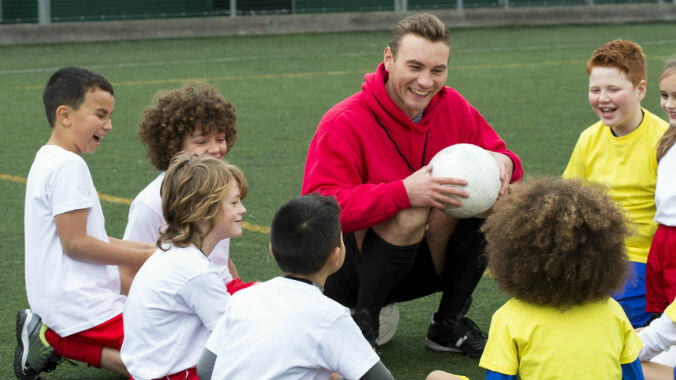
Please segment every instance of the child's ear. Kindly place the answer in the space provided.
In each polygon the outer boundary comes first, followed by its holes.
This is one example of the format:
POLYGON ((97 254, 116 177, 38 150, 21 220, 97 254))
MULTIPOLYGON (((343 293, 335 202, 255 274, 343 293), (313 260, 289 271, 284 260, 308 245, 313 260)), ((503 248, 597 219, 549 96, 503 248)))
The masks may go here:
POLYGON ((61 105, 56 109, 55 114, 56 118, 55 118, 58 123, 65 126, 70 126, 70 108, 65 105, 61 105))
POLYGON ((638 94, 640 102, 642 100, 643 100, 646 94, 647 90, 647 84, 645 80, 641 80, 637 86, 638 94))
POLYGON ((269 251, 270 255, 274 258, 274 254, 272 249, 271 242, 269 245, 269 251))
POLYGON ((343 262, 342 258, 341 247, 336 247, 332 252, 329 257, 329 261, 331 264, 331 266, 337 270, 342 266, 343 262))

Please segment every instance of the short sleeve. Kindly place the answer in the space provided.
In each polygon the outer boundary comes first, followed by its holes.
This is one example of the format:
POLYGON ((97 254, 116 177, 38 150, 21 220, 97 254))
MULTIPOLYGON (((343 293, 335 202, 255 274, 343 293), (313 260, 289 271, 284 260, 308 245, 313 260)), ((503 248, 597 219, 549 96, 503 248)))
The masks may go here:
POLYGON ((511 324, 508 317, 503 308, 496 310, 491 320, 491 324, 487 343, 480 361, 479 366, 488 370, 508 375, 516 375, 519 365, 517 349, 510 328, 511 324))
POLYGON ((50 204, 52 216, 56 216, 71 211, 83 209, 88 209, 94 207, 97 197, 90 173, 85 163, 73 160, 71 161, 65 161, 54 174, 53 180, 49 183, 50 204))
POLYGON ((163 216, 144 203, 135 201, 131 204, 128 216, 128 222, 124 234, 123 239, 129 241, 133 241, 148 242, 152 243, 156 242, 159 235, 159 230, 165 223, 163 216))
POLYGON ((347 379, 359 379, 372 367, 381 360, 363 336, 361 332, 348 313, 339 316, 329 327, 323 335, 318 348, 318 363, 328 370, 339 374, 347 379))
POLYGON ((561 177, 568 179, 586 179, 586 169, 584 161, 582 156, 583 144, 583 139, 582 134, 576 144, 574 148, 567 166, 564 171, 561 177))
POLYGON ((206 349, 216 354, 218 353, 220 344, 222 342, 224 342, 226 330, 226 316, 228 308, 226 306, 226 310, 218 321, 206 343, 205 346, 206 349))
POLYGON ((624 331, 624 344, 620 358, 620 364, 626 364, 631 363, 637 359, 643 345, 637 334, 631 324, 627 318, 623 316, 624 317, 622 322, 624 331))
POLYGON ((211 331, 215 328, 216 324, 224 313, 230 297, 222 280, 215 271, 198 275, 190 280, 179 290, 178 294, 184 301, 199 317, 202 321, 205 327, 211 331))

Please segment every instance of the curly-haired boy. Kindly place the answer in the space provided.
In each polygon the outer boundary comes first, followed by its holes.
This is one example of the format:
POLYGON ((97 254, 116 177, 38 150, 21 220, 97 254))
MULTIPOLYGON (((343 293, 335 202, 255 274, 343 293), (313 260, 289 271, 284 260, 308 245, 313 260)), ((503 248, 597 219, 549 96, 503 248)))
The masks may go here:
POLYGON ((482 228, 486 235, 486 251, 492 276, 501 289, 513 297, 493 314, 487 344, 479 365, 492 374, 522 379, 596 379, 605 378, 642 379, 640 363, 637 359, 641 344, 623 310, 609 295, 622 285, 627 271, 627 257, 623 240, 628 232, 622 212, 602 189, 595 186, 583 186, 580 180, 540 179, 521 186, 494 206, 494 211, 482 228))
MULTIPOLYGON (((233 146, 237 138, 236 122, 237 118, 235 107, 215 89, 203 83, 197 83, 170 91, 161 91, 156 94, 153 103, 144 110, 144 116, 139 125, 138 136, 148 149, 147 155, 151 162, 161 173, 135 197, 130 207, 126 229, 124 235, 125 240, 154 242, 158 240, 160 228, 166 224, 162 213, 160 191, 161 184, 172 158, 179 152, 184 152, 209 156, 222 159, 233 146)), ((229 290, 242 285, 236 270, 229 256, 229 238, 219 243, 208 258, 218 266, 222 277, 229 290)))

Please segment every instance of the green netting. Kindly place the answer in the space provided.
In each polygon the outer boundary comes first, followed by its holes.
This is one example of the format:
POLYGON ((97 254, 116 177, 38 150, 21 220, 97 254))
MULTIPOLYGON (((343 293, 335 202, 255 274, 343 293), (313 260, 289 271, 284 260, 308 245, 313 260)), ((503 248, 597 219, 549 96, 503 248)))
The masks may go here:
MULTIPOLYGON (((220 15, 230 15, 230 0, 51 0, 51 22, 159 18, 192 17, 220 15)), ((291 13, 359 12, 364 11, 390 11, 394 9, 395 0, 237 0, 237 14, 243 15, 262 14, 291 13)), ((0 0, 0 23, 33 23, 38 21, 38 0, 0 0)), ((460 0, 408 0, 408 10, 456 9, 460 0)), ((584 5, 586 0, 507 0, 510 7, 559 5, 584 5)), ((462 0, 463 8, 503 7, 506 0, 462 0)), ((659 2, 661 0, 592 0, 595 4, 659 2)))

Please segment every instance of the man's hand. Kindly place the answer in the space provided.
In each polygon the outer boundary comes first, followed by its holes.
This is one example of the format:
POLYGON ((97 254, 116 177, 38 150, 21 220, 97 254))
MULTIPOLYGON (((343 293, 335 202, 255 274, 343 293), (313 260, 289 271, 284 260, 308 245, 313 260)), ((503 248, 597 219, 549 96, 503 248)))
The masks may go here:
POLYGON ((447 205, 461 206, 462 202, 449 196, 454 195, 465 198, 470 197, 468 193, 460 188, 449 186, 454 185, 464 186, 468 184, 464 179, 435 177, 431 176, 432 165, 427 165, 405 178, 403 182, 412 207, 435 207, 441 209, 446 209, 447 205))
POLYGON ((514 165, 510 157, 504 154, 495 152, 489 151, 498 164, 500 172, 500 181, 503 183, 499 192, 499 197, 503 196, 507 191, 507 189, 510 183, 514 168, 514 165))

